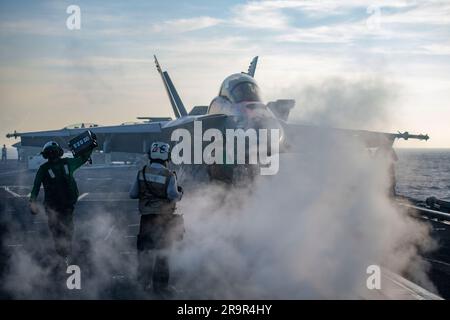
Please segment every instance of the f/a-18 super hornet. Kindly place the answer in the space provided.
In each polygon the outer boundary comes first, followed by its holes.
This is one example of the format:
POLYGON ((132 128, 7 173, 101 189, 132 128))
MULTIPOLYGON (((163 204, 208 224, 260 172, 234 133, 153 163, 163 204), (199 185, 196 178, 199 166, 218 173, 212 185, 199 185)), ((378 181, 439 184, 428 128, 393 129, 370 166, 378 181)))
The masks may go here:
MULTIPOLYGON (((314 136, 332 135, 342 137, 346 139, 359 139, 368 148, 386 145, 392 146, 396 138, 428 140, 428 135, 412 135, 407 132, 401 133, 391 133, 318 127, 313 125, 293 124, 288 122, 289 113, 295 104, 294 100, 282 99, 266 103, 262 101, 259 87, 255 79, 255 74, 258 57, 253 58, 247 72, 236 73, 226 77, 221 86, 218 94, 208 106, 196 106, 188 113, 167 71, 163 71, 155 55, 155 63, 168 96, 176 119, 166 118, 138 117, 145 123, 138 123, 109 126, 100 126, 92 125, 86 126, 68 127, 58 130, 20 133, 15 132, 6 136, 21 139, 21 147, 40 147, 51 139, 66 147, 70 140, 88 129, 96 134, 98 144, 104 153, 117 152, 135 153, 142 154, 146 152, 153 141, 168 141, 172 146, 176 145, 176 141, 172 141, 174 131, 178 129, 185 129, 195 136, 200 133, 195 130, 200 130, 201 137, 209 129, 216 129, 223 133, 230 129, 246 132, 250 129, 272 131, 277 129, 277 137, 279 144, 279 152, 295 151, 296 146, 304 144, 314 136)), ((205 165, 211 179, 233 180, 233 171, 240 165, 213 162, 205 165)), ((200 145, 203 151, 208 142, 202 140, 200 145)), ((192 148, 192 159, 196 147, 194 142, 192 148)), ((204 164, 193 159, 192 164, 204 164)))

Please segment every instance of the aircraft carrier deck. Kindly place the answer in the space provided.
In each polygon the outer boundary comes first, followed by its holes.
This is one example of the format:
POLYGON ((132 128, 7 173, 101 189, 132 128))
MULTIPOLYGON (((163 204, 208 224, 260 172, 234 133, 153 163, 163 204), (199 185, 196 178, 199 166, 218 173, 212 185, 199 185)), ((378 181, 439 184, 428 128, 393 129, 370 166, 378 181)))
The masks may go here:
MULTIPOLYGON (((83 167, 75 174, 80 191, 80 196, 75 213, 75 264, 80 265, 84 275, 83 290, 65 290, 41 279, 52 275, 44 273, 31 274, 29 279, 34 285, 32 293, 28 290, 20 278, 12 279, 16 283, 10 284, 4 277, 16 268, 26 267, 17 262, 29 259, 43 266, 47 266, 46 270, 52 270, 52 262, 48 260, 48 252, 53 249, 45 214, 31 215, 28 206, 28 197, 33 181, 35 172, 26 169, 25 165, 9 159, 7 164, 0 164, 0 278, 3 285, 0 294, 1 299, 21 298, 28 299, 82 299, 86 298, 115 299, 132 299, 155 298, 144 293, 135 282, 133 276, 136 263, 136 253, 135 244, 139 221, 136 201, 128 198, 129 187, 135 177, 137 168, 133 166, 104 167, 100 166, 83 167), (109 268, 107 272, 96 269, 90 262, 93 255, 107 263, 108 259, 124 262, 109 268), (108 225, 101 225, 95 222, 97 218, 108 221, 108 225), (13 294, 6 288, 16 287, 13 294), (92 248, 92 240, 96 243, 96 249, 92 248), (93 233, 83 231, 96 229, 93 233), (25 258, 29 255, 33 258, 25 258)), ((373 299, 450 299, 450 224, 445 221, 445 216, 441 219, 426 215, 426 211, 418 215, 418 219, 425 219, 433 226, 432 236, 439 240, 439 249, 429 256, 425 257, 431 264, 430 277, 439 292, 440 297, 431 293, 398 275, 383 271, 383 290, 374 292, 373 299)), ((182 299, 202 299, 202 296, 185 288, 178 288, 173 298, 182 299)), ((183 275, 172 274, 174 281, 183 275)), ((38 199, 42 199, 43 189, 38 199)))

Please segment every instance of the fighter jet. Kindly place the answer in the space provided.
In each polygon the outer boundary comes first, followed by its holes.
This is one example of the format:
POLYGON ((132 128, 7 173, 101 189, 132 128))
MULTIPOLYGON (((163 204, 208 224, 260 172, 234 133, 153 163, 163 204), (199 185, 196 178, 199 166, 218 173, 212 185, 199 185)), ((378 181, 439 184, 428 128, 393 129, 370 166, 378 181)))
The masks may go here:
MULTIPOLYGON (((396 138, 428 140, 428 135, 411 135, 407 132, 403 133, 390 133, 332 128, 326 128, 310 125, 288 123, 290 110, 294 107, 296 101, 289 99, 282 99, 266 103, 262 101, 259 87, 255 79, 258 57, 253 58, 247 72, 235 73, 225 78, 220 87, 218 95, 213 98, 209 106, 196 106, 188 113, 167 71, 163 71, 155 55, 156 68, 160 75, 176 119, 167 118, 137 117, 146 122, 139 124, 126 124, 111 126, 104 126, 90 125, 89 130, 96 134, 99 146, 105 153, 116 152, 136 153, 141 154, 145 153, 153 141, 166 141, 172 143, 171 135, 174 130, 182 128, 186 129, 190 132, 194 132, 194 123, 200 120, 203 132, 211 128, 219 129, 222 133, 227 129, 240 129, 244 130, 253 129, 279 129, 280 152, 298 152, 298 147, 310 141, 313 136, 322 135, 328 135, 341 136, 347 139, 359 139, 369 148, 387 144, 391 146, 396 138)), ((21 147, 40 147, 50 140, 56 141, 65 147, 70 140, 85 131, 86 127, 79 126, 75 128, 66 128, 57 130, 7 134, 7 138, 21 138, 21 147)), ((207 166, 210 179, 233 180, 233 171, 238 166, 229 166, 212 164, 207 166)))

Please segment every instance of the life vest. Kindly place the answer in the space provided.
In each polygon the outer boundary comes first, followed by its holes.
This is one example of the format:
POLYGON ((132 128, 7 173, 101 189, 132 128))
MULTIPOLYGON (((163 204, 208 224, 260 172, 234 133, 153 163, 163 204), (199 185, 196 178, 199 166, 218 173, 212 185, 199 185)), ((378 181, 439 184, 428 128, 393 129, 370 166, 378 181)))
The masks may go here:
POLYGON ((64 208, 72 206, 76 203, 79 194, 76 182, 73 177, 69 167, 68 159, 64 158, 55 163, 45 162, 43 170, 44 170, 43 183, 45 194, 45 204, 58 208, 64 208))
POLYGON ((167 190, 170 180, 174 175, 171 171, 166 168, 156 168, 144 166, 143 169, 138 172, 139 192, 139 210, 142 215, 151 214, 174 214, 176 207, 176 203, 168 199, 167 190))

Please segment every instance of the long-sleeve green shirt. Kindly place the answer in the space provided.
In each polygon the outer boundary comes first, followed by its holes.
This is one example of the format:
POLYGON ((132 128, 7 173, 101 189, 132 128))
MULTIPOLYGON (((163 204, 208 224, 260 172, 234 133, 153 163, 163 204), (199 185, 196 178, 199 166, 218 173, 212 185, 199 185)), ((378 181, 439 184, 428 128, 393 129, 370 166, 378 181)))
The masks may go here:
MULTIPOLYGON (((40 189, 41 185, 48 170, 51 169, 56 176, 60 176, 64 174, 64 164, 67 164, 69 171, 69 175, 70 179, 73 179, 73 173, 87 161, 92 153, 92 149, 74 158, 61 158, 54 162, 47 161, 46 163, 42 164, 36 174, 34 181, 33 188, 30 195, 30 201, 34 201, 38 196, 40 189)), ((75 183, 73 190, 69 190, 72 192, 78 193, 75 183)))

